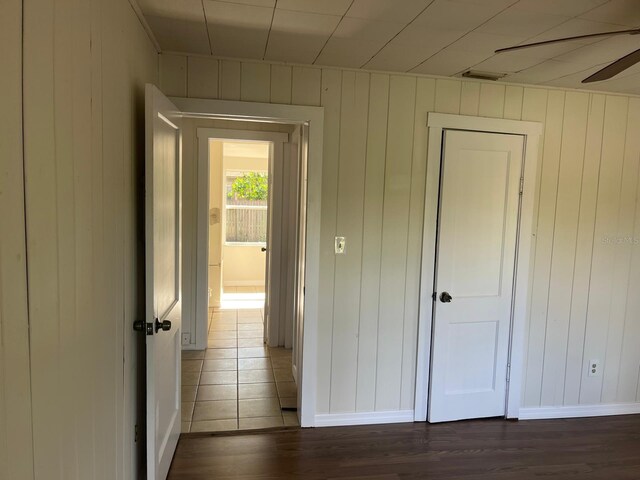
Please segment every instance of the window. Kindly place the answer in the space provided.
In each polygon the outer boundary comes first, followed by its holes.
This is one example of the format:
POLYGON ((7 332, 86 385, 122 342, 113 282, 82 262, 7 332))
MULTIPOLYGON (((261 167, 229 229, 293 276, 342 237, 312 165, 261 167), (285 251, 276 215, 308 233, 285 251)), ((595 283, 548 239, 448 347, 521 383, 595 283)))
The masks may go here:
POLYGON ((226 230, 225 239, 226 243, 243 244, 266 244, 267 228, 267 214, 268 180, 266 172, 254 171, 237 172, 227 171, 225 181, 225 198, 226 230))

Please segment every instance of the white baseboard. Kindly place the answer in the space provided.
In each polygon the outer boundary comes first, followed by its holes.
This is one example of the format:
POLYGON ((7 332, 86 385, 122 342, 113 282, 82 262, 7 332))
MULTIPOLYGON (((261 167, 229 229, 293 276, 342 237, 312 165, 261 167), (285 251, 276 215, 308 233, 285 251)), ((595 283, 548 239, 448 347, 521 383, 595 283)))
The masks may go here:
POLYGON ((222 288, 227 287, 247 286, 264 287, 264 280, 235 280, 231 281, 225 281, 222 288))
POLYGON ((545 419, 564 418, 571 418, 618 415, 640 414, 640 403, 620 403, 618 404, 582 405, 572 406, 542 407, 519 408, 519 420, 545 419))
POLYGON ((325 414, 321 414, 315 415, 314 423, 316 427, 341 426, 364 425, 394 423, 414 422, 414 410, 406 410, 404 411, 390 411, 368 412, 345 413, 325 414))

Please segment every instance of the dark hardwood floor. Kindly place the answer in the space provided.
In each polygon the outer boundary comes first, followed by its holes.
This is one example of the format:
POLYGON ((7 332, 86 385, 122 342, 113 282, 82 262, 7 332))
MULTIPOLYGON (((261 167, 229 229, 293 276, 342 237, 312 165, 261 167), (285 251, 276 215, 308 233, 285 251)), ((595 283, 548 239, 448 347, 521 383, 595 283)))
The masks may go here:
POLYGON ((483 420, 431 425, 423 423, 267 431, 227 435, 183 436, 180 441, 168 479, 374 479, 378 480, 408 478, 477 480, 555 480, 559 479, 592 480, 640 480, 640 415, 578 419, 525 421, 483 420))

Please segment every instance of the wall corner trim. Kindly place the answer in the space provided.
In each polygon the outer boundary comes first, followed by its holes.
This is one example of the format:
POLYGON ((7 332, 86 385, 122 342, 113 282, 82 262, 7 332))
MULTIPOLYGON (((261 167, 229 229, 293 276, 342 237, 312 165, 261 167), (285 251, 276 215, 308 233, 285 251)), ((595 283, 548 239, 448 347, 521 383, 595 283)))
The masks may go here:
POLYGON ((621 415, 640 414, 640 403, 617 403, 612 404, 587 405, 567 406, 539 407, 520 408, 519 415, 519 420, 549 419, 562 418, 573 418, 603 416, 621 415))
POLYGON ((314 427, 345 426, 382 424, 414 422, 414 410, 403 410, 401 411, 385 411, 363 412, 344 413, 322 414, 315 415, 314 427))

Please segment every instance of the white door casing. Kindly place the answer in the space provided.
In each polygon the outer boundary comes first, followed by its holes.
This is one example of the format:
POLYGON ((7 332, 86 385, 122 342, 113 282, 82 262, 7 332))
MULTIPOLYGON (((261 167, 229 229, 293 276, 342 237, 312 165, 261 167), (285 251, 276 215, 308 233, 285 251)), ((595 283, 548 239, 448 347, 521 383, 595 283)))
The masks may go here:
POLYGON ((529 306, 530 284, 536 233, 535 228, 535 200, 539 166, 539 147, 543 124, 538 122, 449 114, 430 112, 427 117, 427 129, 428 141, 420 285, 414 419, 418 421, 427 421, 428 411, 434 302, 432 296, 434 292, 438 206, 440 194, 440 177, 443 140, 443 133, 447 130, 454 130, 521 135, 525 138, 523 179, 517 240, 517 248, 509 357, 510 369, 510 381, 507 388, 506 418, 518 418, 520 409, 527 318, 529 306))
MULTIPOLYGON (((208 322, 208 271, 206 266, 210 263, 209 254, 209 208, 210 190, 209 186, 210 170, 210 140, 241 142, 270 142, 269 155, 269 204, 267 209, 268 219, 268 238, 266 247, 265 296, 265 341, 268 337, 277 338, 277 332, 278 324, 269 321, 268 315, 272 308, 269 304, 271 290, 268 279, 274 275, 279 275, 279 271, 271 275, 269 272, 274 262, 270 259, 273 254, 270 248, 269 234, 271 227, 273 212, 272 193, 273 165, 278 162, 282 163, 283 149, 283 144, 289 141, 289 134, 278 132, 199 127, 197 131, 198 145, 198 165, 197 169, 198 181, 197 191, 196 250, 196 289, 195 302, 196 306, 195 341, 195 349, 206 349, 208 322), (266 332, 270 326, 276 328, 275 332, 266 332)), ((224 224, 224 213, 221 220, 224 224)), ((278 266, 281 259, 278 255, 278 266)), ((279 224, 275 230, 279 231, 279 224)))
POLYGON ((506 382, 519 204, 519 191, 524 142, 522 136, 450 130, 445 132, 443 147, 437 246, 434 317, 429 414, 429 422, 500 416, 505 414, 506 382), (444 298, 449 293, 452 299, 444 298))
MULTIPOLYGON (((269 121, 303 126, 304 134, 301 198, 300 224, 304 231, 300 238, 303 243, 299 255, 304 261, 299 271, 298 294, 298 334, 299 342, 297 372, 299 395, 299 414, 301 426, 308 427, 316 425, 317 350, 319 291, 321 193, 324 111, 323 107, 316 107, 234 101, 171 97, 172 101, 182 110, 184 116, 190 117, 260 121, 269 121)), ((203 237, 206 242, 206 212, 203 224, 198 210, 197 231, 198 244, 203 237)), ((198 176, 208 171, 206 155, 202 155, 203 149, 199 147, 198 176)), ((197 272, 197 283, 206 282, 206 272, 197 272)), ((198 205, 202 194, 206 199, 206 193, 198 185, 198 205)), ((202 140, 198 131, 199 145, 202 140)))
POLYGON ((146 302, 145 308, 147 415, 147 480, 164 480, 168 473, 181 430, 180 393, 181 351, 180 333, 181 329, 180 290, 181 284, 181 115, 177 108, 153 85, 147 84, 145 90, 146 132, 145 187, 145 246, 146 302))

